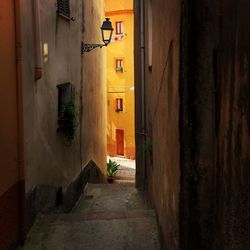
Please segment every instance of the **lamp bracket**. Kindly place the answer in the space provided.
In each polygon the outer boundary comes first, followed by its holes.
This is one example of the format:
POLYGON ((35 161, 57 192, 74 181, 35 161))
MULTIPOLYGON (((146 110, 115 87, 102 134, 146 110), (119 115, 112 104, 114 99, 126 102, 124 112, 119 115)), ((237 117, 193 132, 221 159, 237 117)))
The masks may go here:
POLYGON ((96 48, 99 48, 97 47, 101 48, 108 45, 104 44, 85 44, 83 41, 81 44, 81 54, 86 53, 84 52, 89 52, 96 48))

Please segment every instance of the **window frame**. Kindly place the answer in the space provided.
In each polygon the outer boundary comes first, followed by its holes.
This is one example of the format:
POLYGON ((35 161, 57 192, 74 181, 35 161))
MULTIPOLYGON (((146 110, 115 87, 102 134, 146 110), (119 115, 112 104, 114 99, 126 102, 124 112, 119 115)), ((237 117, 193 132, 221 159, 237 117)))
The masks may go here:
POLYGON ((124 71, 124 59, 122 58, 116 58, 115 61, 115 69, 116 73, 123 73, 124 71))
POLYGON ((74 99, 75 90, 73 86, 70 82, 65 82, 67 83, 64 83, 57 85, 58 93, 58 106, 57 104, 58 110, 58 121, 59 125, 61 124, 62 120, 63 112, 62 112, 64 104, 65 105, 66 105, 71 102, 75 100, 74 99), (70 93, 65 93, 68 91, 70 93))
POLYGON ((116 112, 122 112, 123 110, 123 98, 116 98, 116 112))
POLYGON ((115 33, 116 35, 120 35, 124 33, 123 31, 124 27, 124 22, 121 20, 117 21, 115 23, 115 33))

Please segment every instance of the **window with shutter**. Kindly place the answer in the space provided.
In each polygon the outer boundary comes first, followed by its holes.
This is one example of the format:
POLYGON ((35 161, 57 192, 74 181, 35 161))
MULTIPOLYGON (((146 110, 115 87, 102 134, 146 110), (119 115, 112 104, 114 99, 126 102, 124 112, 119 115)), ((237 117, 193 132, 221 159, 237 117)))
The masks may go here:
POLYGON ((121 98, 117 98, 116 101, 116 112, 120 112, 123 111, 123 99, 121 98))
POLYGON ((121 59, 116 59, 116 72, 123 72, 123 60, 121 59))
POLYGON ((64 17, 69 20, 71 20, 70 13, 70 4, 69 0, 57 0, 57 12, 60 16, 64 17))
POLYGON ((116 24, 116 28, 115 31, 116 29, 116 34, 123 34, 123 22, 121 21, 117 21, 116 24))

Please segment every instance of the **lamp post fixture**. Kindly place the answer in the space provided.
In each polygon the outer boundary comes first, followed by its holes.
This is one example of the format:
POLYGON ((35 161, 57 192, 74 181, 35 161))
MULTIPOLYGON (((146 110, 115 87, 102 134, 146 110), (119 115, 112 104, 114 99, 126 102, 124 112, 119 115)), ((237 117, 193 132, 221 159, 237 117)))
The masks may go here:
POLYGON ((87 44, 83 42, 81 44, 81 54, 86 53, 84 52, 89 52, 94 49, 98 47, 101 48, 105 46, 105 47, 110 43, 112 36, 113 31, 112 24, 109 18, 106 18, 106 19, 103 23, 100 29, 101 29, 103 44, 87 44))

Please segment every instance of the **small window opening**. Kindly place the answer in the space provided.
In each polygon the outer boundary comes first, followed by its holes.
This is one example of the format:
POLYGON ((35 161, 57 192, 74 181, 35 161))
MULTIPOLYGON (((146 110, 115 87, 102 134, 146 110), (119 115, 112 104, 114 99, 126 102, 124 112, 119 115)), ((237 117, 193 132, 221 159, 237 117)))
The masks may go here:
POLYGON ((57 0, 57 13, 61 16, 69 20, 71 20, 70 8, 70 4, 69 0, 57 0))
POLYGON ((121 21, 117 21, 115 24, 116 29, 114 30, 116 30, 116 34, 123 34, 123 22, 121 21))
POLYGON ((123 60, 121 59, 117 59, 116 62, 116 72, 121 72, 122 74, 123 70, 123 60))
POLYGON ((123 99, 121 98, 117 98, 116 101, 116 112, 120 112, 123 111, 123 99))
POLYGON ((73 101, 74 95, 74 89, 72 84, 70 83, 65 83, 57 86, 58 90, 58 119, 59 121, 62 120, 64 110, 65 106, 69 104, 69 103, 73 101))

